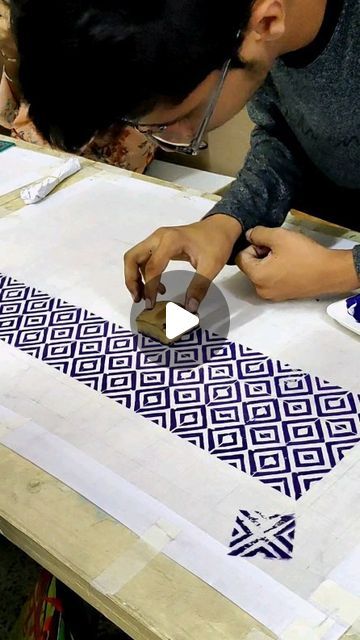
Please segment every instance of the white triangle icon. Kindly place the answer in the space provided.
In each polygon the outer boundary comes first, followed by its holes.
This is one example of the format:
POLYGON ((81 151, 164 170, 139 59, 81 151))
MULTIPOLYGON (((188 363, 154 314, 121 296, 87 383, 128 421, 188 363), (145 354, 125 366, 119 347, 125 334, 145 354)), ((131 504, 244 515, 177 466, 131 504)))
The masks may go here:
POLYGON ((166 305, 166 328, 165 332, 168 340, 173 340, 190 331, 199 325, 199 318, 195 315, 187 311, 178 305, 172 302, 168 302, 166 305))

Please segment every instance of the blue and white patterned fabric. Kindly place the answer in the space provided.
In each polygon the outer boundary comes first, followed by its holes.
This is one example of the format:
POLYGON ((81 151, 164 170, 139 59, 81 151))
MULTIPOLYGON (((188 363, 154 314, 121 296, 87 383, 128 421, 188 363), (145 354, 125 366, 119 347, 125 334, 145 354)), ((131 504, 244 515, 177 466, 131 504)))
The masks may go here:
POLYGON ((360 396, 245 347, 199 329, 169 348, 129 331, 89 312, 19 282, 4 274, 0 278, 0 339, 66 374, 213 455, 295 500, 300 497, 327 474, 360 439, 360 396))

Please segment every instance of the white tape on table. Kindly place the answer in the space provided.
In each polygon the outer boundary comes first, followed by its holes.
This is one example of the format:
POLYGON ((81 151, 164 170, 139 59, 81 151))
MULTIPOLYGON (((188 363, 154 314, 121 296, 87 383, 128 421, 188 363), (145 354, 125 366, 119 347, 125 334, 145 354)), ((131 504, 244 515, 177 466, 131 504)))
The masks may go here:
POLYGON ((143 570, 181 531, 163 520, 160 520, 147 530, 145 534, 133 544, 123 553, 92 582, 92 585, 99 591, 105 595, 115 595, 143 570))
POLYGON ((270 640, 271 636, 264 633, 255 629, 252 629, 244 638, 244 640, 270 640))
POLYGON ((331 580, 325 580, 314 592, 310 598, 311 602, 325 610, 334 618, 338 619, 340 623, 344 623, 351 626, 358 618, 360 614, 360 598, 346 590, 331 580))
POLYGON ((92 585, 107 595, 116 594, 161 552, 209 585, 264 625, 279 640, 298 640, 297 631, 300 623, 303 634, 300 640, 311 640, 311 632, 316 631, 315 640, 340 640, 350 625, 341 625, 313 603, 303 599, 244 559, 239 557, 235 566, 229 555, 224 556, 224 547, 210 536, 115 473, 82 451, 31 421, 1 437, 0 442, 59 479, 140 536, 111 566, 94 579, 92 585), (142 529, 144 519, 148 524, 142 529))
MULTIPOLYGON (((297 620, 292 624, 280 635, 279 640, 332 640, 339 637, 339 628, 333 619, 329 618, 319 625, 317 626, 310 625, 306 620, 297 620)), ((345 626, 343 630, 345 632, 345 626)))

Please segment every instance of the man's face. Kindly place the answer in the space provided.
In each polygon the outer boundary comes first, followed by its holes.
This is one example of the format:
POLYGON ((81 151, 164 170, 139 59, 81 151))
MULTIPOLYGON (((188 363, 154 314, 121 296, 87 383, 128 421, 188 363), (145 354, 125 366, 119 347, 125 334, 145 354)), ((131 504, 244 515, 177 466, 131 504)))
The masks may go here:
MULTIPOLYGON (((271 62, 265 58, 252 33, 246 36, 239 53, 245 62, 250 61, 249 68, 241 69, 230 69, 226 79, 208 128, 209 131, 219 127, 229 120, 242 109, 264 81, 271 66, 271 62)), ((160 135, 173 143, 189 142, 194 138, 203 119, 206 110, 220 77, 221 71, 214 71, 180 104, 175 106, 159 105, 150 113, 141 119, 141 124, 148 125, 158 125, 163 124, 168 125, 165 134, 160 135)))

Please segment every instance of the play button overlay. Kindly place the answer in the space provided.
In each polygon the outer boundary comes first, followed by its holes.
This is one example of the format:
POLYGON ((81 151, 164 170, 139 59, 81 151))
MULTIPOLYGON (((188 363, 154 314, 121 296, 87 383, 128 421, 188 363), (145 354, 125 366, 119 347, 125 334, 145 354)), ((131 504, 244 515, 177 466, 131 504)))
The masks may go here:
POLYGON ((166 321, 165 334, 168 340, 172 342, 187 333, 199 326, 199 317, 189 312, 174 302, 168 302, 166 305, 166 321))
POLYGON ((130 325, 133 333, 139 335, 138 346, 139 351, 143 352, 139 357, 139 363, 145 362, 150 364, 154 363, 155 368, 164 366, 165 362, 171 362, 180 367, 187 366, 195 367, 204 363, 204 357, 206 361, 219 357, 219 350, 221 345, 227 338, 230 325, 230 315, 228 305, 220 287, 208 280, 208 293, 201 303, 196 314, 191 313, 185 309, 186 292, 194 276, 194 271, 189 269, 180 270, 176 269, 167 271, 163 275, 161 281, 167 291, 162 295, 158 294, 156 306, 151 310, 146 310, 144 299, 139 303, 133 303, 131 310, 130 325), (167 346, 172 351, 168 359, 164 350, 167 346))

